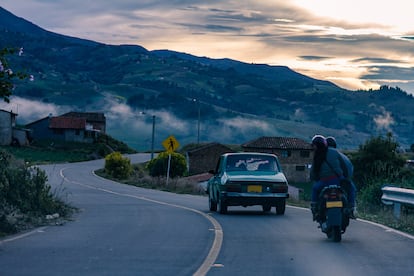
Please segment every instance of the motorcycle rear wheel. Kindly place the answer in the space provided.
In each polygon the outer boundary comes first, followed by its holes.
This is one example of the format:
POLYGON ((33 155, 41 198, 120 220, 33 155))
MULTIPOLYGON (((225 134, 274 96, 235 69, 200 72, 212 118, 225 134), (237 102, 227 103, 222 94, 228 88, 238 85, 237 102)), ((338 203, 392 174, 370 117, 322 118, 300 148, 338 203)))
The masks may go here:
POLYGON ((336 242, 340 242, 342 237, 342 230, 340 226, 334 226, 332 229, 332 233, 331 233, 333 241, 336 242))

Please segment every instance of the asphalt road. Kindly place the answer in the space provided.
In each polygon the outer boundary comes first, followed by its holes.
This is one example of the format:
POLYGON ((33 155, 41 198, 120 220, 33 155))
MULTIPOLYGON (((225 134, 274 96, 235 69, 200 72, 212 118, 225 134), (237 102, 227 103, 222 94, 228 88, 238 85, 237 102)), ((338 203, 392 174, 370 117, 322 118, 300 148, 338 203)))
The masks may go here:
MULTIPOLYGON (((208 212, 207 197, 175 194, 138 188, 103 179, 93 174, 94 169, 103 167, 103 160, 88 162, 42 166, 47 172, 50 184, 55 192, 80 210, 73 220, 61 226, 49 226, 0 240, 0 275, 206 275, 401 275, 414 275, 414 237, 377 225, 362 221, 352 221, 341 243, 333 243, 326 238, 312 221, 310 210, 288 206, 285 216, 276 216, 275 212, 263 214, 260 207, 230 207, 227 215, 208 212)), ((130 155, 132 163, 148 160, 149 155, 130 155)))

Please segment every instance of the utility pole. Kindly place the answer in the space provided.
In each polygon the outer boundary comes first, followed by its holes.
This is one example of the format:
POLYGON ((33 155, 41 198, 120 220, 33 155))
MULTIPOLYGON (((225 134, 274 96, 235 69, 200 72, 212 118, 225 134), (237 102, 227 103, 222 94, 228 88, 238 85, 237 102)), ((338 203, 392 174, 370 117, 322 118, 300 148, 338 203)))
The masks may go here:
POLYGON ((152 132, 151 149, 151 160, 153 159, 154 155, 154 147, 155 131, 155 120, 156 116, 154 115, 152 115, 152 132))

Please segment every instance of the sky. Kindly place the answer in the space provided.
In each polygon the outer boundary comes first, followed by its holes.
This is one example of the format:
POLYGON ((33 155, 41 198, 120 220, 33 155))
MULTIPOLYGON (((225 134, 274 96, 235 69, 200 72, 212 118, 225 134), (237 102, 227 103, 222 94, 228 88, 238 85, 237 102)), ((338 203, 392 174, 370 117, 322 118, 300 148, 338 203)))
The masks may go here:
POLYGON ((382 84, 400 88, 414 95, 414 21, 411 14, 414 9, 414 1, 406 0, 381 1, 375 0, 217 0, 213 1, 187 0, 53 0, 1 0, 0 5, 14 14, 27 20, 49 31, 113 45, 126 44, 140 45, 148 50, 167 49, 210 58, 229 58, 249 63, 276 65, 283 65, 303 74, 317 79, 330 81, 349 90, 377 88, 382 84))

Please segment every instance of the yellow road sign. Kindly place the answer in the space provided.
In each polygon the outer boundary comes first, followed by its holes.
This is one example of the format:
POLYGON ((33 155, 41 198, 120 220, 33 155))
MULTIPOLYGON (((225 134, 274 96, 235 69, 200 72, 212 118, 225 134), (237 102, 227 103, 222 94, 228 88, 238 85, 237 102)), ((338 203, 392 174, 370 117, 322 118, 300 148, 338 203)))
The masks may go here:
POLYGON ((162 144, 168 153, 171 153, 178 149, 180 145, 179 143, 174 136, 170 135, 172 136, 170 136, 162 142, 162 144))

